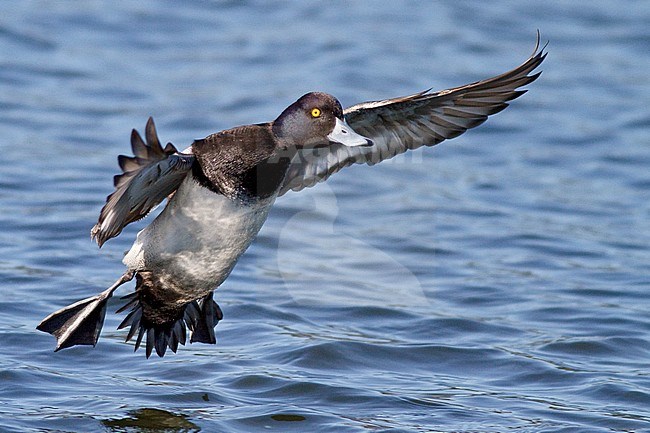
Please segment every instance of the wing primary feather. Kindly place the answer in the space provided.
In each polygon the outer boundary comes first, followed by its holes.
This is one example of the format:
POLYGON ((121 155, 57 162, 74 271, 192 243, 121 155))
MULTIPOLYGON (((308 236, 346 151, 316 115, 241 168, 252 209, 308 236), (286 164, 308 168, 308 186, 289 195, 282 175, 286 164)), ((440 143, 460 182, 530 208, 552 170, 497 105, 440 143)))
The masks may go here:
POLYGON ((120 234, 123 228, 128 224, 144 217, 156 206, 169 195, 176 190, 191 168, 194 157, 188 154, 179 154, 173 143, 168 143, 163 150, 158 138, 154 122, 151 116, 147 122, 145 130, 146 143, 135 129, 131 132, 131 147, 134 156, 119 155, 117 161, 123 173, 114 176, 113 180, 115 191, 108 196, 99 216, 97 224, 91 229, 91 238, 95 239, 100 247, 108 240, 120 234))
POLYGON ((131 135, 131 146, 133 154, 137 157, 144 158, 148 158, 148 152, 147 147, 137 130, 133 128, 131 135))

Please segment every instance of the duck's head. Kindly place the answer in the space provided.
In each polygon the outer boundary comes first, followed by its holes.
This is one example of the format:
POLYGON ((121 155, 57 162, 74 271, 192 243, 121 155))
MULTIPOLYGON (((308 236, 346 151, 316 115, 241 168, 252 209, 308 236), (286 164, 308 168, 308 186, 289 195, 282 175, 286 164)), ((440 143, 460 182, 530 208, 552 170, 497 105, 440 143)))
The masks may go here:
POLYGON ((282 113, 273 123, 273 131, 283 148, 313 148, 324 147, 334 143, 340 144, 351 147, 358 146, 368 146, 373 144, 371 140, 357 133, 345 122, 341 105, 339 101, 329 94, 318 92, 312 92, 304 95, 286 109, 282 113))

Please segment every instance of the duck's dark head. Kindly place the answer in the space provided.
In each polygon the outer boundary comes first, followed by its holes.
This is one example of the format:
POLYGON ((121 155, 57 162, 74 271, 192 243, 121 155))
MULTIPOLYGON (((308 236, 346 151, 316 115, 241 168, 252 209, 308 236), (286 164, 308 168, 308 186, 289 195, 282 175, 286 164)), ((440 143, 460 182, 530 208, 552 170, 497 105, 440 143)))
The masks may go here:
POLYGON ((273 131, 283 148, 314 148, 327 146, 336 143, 351 147, 373 145, 371 140, 358 134, 345 122, 341 105, 339 101, 329 94, 318 92, 312 92, 304 95, 286 109, 282 113, 273 123, 273 131))

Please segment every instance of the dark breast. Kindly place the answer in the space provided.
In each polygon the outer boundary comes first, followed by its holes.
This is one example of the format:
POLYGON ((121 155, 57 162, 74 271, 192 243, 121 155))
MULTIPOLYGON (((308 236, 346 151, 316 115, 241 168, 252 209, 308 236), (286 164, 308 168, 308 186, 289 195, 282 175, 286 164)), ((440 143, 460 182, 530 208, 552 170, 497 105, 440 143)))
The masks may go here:
POLYGON ((215 192, 234 199, 251 200, 269 197, 277 193, 284 179, 292 157, 288 152, 278 148, 276 139, 269 124, 244 126, 220 132, 193 143, 193 152, 196 158, 192 168, 194 178, 203 186, 215 192))

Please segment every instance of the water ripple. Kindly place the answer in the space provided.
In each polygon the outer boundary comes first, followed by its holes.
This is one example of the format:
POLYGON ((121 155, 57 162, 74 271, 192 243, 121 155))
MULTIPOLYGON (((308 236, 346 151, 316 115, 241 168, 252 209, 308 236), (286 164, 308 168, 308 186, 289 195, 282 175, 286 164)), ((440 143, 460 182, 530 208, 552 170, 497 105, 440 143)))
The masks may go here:
POLYGON ((385 2, 372 8, 362 2, 144 2, 16 2, 0 5, 0 97, 3 163, 0 169, 0 402, 2 432, 197 431, 442 432, 581 432, 645 431, 650 429, 650 334, 649 305, 650 219, 647 134, 650 93, 647 23, 650 9, 644 2, 516 2, 385 2), (96 348, 78 347, 54 353, 52 338, 33 329, 51 311, 105 288, 122 272, 121 256, 147 221, 136 223, 98 251, 88 232, 112 186, 117 154, 128 152, 131 127, 142 129, 148 116, 155 116, 161 138, 180 147, 221 128, 270 120, 298 96, 313 89, 335 93, 345 105, 466 83, 508 69, 529 54, 537 27, 551 43, 541 78, 507 110, 454 141, 412 153, 376 167, 351 167, 311 190, 281 197, 256 241, 215 296, 226 316, 217 327, 217 346, 189 345, 163 359, 144 359, 117 329, 119 299, 111 300, 102 338, 96 348))

